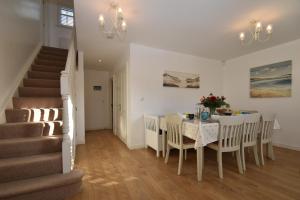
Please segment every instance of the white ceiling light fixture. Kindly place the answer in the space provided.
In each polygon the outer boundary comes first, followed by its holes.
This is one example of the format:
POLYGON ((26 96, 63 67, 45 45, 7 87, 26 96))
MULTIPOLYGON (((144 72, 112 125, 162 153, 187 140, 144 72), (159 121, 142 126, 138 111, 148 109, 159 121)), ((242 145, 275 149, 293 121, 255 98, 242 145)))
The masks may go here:
POLYGON ((100 14, 98 19, 100 28, 106 37, 106 38, 111 39, 118 38, 122 41, 124 39, 127 31, 127 24, 124 17, 122 8, 120 7, 119 6, 117 2, 113 1, 112 1, 109 6, 108 11, 108 16, 105 18, 103 14, 100 14))
POLYGON ((240 39, 242 45, 247 45, 251 44, 256 41, 260 42, 264 42, 268 41, 271 37, 273 30, 273 28, 271 24, 268 25, 264 28, 261 22, 260 21, 252 20, 250 23, 249 33, 247 37, 245 32, 241 32, 239 35, 239 39, 240 39))

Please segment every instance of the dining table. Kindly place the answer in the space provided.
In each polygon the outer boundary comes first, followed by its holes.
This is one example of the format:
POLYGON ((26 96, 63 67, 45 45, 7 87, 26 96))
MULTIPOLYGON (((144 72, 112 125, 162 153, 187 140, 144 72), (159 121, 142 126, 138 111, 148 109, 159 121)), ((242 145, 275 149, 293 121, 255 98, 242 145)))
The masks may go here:
MULTIPOLYGON (((195 141, 195 147, 197 154, 197 177, 198 181, 202 181, 202 174, 204 163, 204 147, 209 144, 218 141, 219 133, 219 124, 218 119, 221 117, 218 115, 213 115, 210 120, 204 121, 197 119, 191 120, 184 118, 182 126, 182 135, 191 139, 195 141)), ((162 153, 165 157, 166 149, 166 140, 167 128, 165 116, 159 116, 159 127, 162 131, 162 153)), ((273 130, 280 129, 279 121, 275 119, 273 130)))

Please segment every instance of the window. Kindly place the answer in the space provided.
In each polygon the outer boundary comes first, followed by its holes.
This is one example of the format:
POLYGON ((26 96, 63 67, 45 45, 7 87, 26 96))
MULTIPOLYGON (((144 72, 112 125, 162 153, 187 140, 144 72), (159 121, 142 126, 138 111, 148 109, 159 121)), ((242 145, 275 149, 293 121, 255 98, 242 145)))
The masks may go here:
POLYGON ((74 14, 73 9, 64 7, 60 7, 59 14, 59 24, 63 26, 72 27, 74 26, 74 14))

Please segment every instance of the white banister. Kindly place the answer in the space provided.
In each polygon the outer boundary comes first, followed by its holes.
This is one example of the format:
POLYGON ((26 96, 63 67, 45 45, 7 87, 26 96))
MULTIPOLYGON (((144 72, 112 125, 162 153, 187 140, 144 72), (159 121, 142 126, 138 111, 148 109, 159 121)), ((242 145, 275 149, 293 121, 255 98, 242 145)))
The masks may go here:
POLYGON ((76 52, 74 40, 74 36, 71 41, 69 49, 66 63, 65 70, 61 72, 61 76, 60 80, 61 86, 61 94, 63 102, 63 136, 62 151, 62 155, 63 173, 69 173, 73 168, 75 156, 75 148, 76 140, 75 142, 76 137, 75 130, 76 132, 75 125, 75 111, 76 113, 75 107, 76 103, 75 101, 76 97, 75 88, 75 81, 76 59, 76 52))

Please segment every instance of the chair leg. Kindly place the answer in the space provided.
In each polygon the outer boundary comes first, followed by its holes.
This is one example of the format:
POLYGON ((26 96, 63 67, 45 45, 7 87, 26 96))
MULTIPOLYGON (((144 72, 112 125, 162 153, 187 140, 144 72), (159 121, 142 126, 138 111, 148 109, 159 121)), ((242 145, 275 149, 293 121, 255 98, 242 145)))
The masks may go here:
POLYGON ((260 151, 259 155, 260 153, 260 157, 261 165, 264 166, 264 162, 263 149, 263 145, 261 142, 259 147, 260 147, 259 151, 260 151))
POLYGON ((275 158, 273 148, 272 142, 270 142, 267 144, 268 148, 268 156, 271 160, 275 160, 275 158))
POLYGON ((181 173, 182 166, 183 160, 183 149, 180 149, 179 152, 179 158, 178 171, 178 175, 182 174, 181 173))
POLYGON ((240 174, 243 174, 243 170, 241 158, 241 153, 239 149, 237 152, 236 150, 236 157, 238 168, 240 174))
POLYGON ((156 156, 159 157, 160 155, 160 151, 158 150, 156 150, 156 156))
POLYGON ((223 174, 222 159, 222 153, 223 152, 219 151, 217 153, 218 166, 219 176, 222 180, 223 178, 223 174))
POLYGON ((260 164, 259 162, 258 151, 257 145, 253 146, 253 149, 255 161, 257 166, 261 165, 260 164))
POLYGON ((165 163, 168 163, 169 155, 170 151, 170 147, 167 143, 167 150, 165 158, 165 163))
POLYGON ((246 171, 245 155, 245 149, 242 145, 241 150, 241 155, 242 163, 243 171, 246 171))
POLYGON ((185 149, 185 160, 187 160, 187 149, 185 149))

